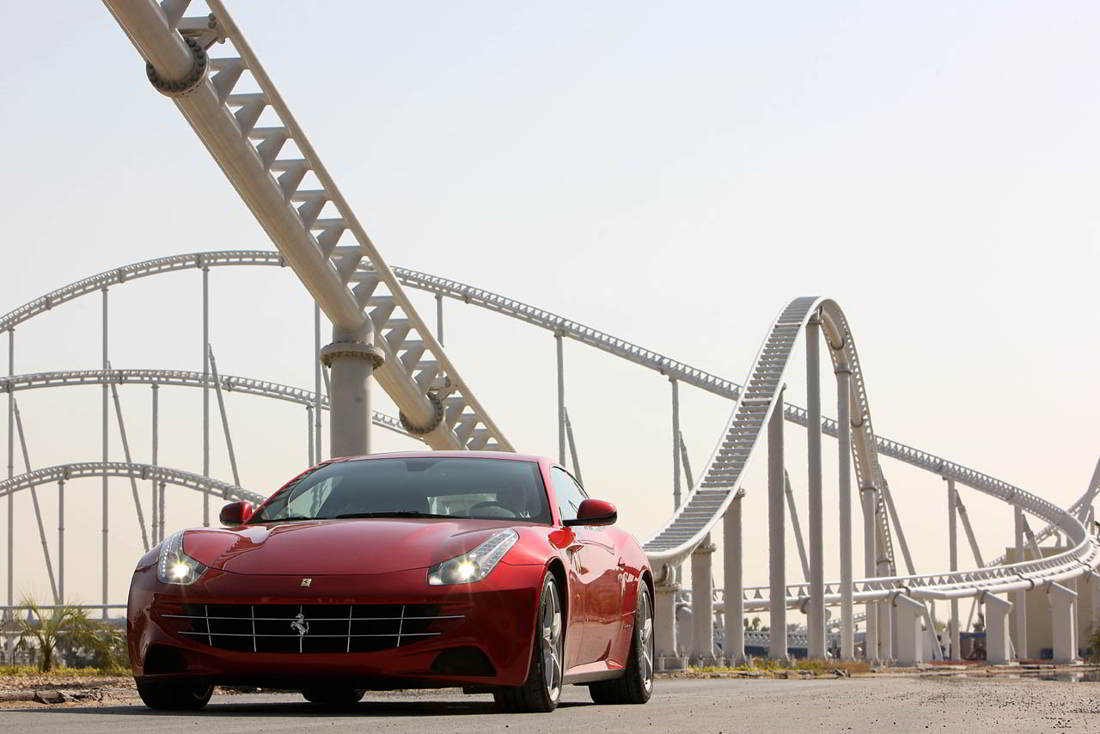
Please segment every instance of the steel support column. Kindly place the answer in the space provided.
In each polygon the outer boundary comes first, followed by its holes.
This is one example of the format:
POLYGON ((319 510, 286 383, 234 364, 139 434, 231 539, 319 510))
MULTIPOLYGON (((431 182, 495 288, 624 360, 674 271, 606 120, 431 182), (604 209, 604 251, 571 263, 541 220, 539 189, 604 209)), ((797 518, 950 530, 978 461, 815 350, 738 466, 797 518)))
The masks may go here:
POLYGON ((321 362, 316 356, 320 354, 321 346, 321 311, 319 306, 315 301, 314 309, 314 399, 312 419, 313 423, 312 444, 311 454, 315 463, 320 463, 323 459, 322 447, 323 443, 322 432, 322 375, 323 367, 321 362))
MULTIPOLYGON (((122 445, 124 458, 127 463, 132 463, 133 459, 129 444, 120 404, 117 386, 113 380, 110 384, 110 388, 122 445)), ((149 533, 147 532, 143 509, 140 503, 140 498, 136 479, 131 477, 130 482, 135 511, 144 550, 148 553, 149 547, 149 533)))
MULTIPOLYGON (((877 537, 876 514, 877 499, 875 487, 872 483, 866 482, 860 485, 863 514, 864 556, 864 571, 866 579, 877 576, 877 537)), ((877 664, 879 660, 879 644, 878 603, 868 602, 865 606, 866 631, 865 636, 865 659, 870 664, 877 664)))
MULTIPOLYGON (((949 553, 949 571, 953 573, 958 570, 957 517, 957 498, 954 481, 951 477, 946 479, 948 498, 948 531, 949 553)), ((951 650, 949 660, 960 660, 961 642, 961 632, 959 620, 959 604, 957 599, 951 599, 950 604, 950 617, 949 621, 951 650)))
POLYGON ((233 477, 236 486, 241 486, 235 452, 231 436, 220 378, 213 349, 208 347, 208 356, 211 373, 213 379, 218 406, 233 477))
POLYGON ((438 293, 435 296, 436 304, 437 340, 442 347, 444 344, 444 324, 443 301, 443 295, 438 293))
POLYGON ((678 383, 675 378, 668 378, 671 386, 673 462, 673 489, 674 509, 679 509, 681 502, 682 495, 681 488, 681 466, 679 402, 678 383))
POLYGON ((160 512, 158 534, 162 542, 165 537, 166 511, 166 498, 165 496, 166 482, 162 481, 161 480, 159 488, 160 512))
MULTIPOLYGON (((102 612, 103 619, 107 618, 107 605, 109 601, 109 511, 108 477, 103 477, 101 491, 102 536, 101 543, 101 601, 104 606, 102 612)), ((106 464, 109 460, 109 386, 105 383, 102 387, 101 426, 101 447, 102 461, 106 464)), ((105 286, 102 290, 102 369, 106 371, 109 367, 108 344, 108 290, 105 286)))
POLYGON ((803 575, 803 581, 810 582, 810 567, 796 505, 792 488, 789 477, 789 473, 785 472, 784 489, 792 532, 794 537, 803 575))
MULTIPOLYGON (((7 560, 7 572, 6 587, 7 605, 10 609, 14 604, 14 503, 13 499, 14 493, 8 493, 7 500, 7 515, 6 519, 7 529, 6 544, 7 560)), ((7 445, 7 479, 14 478, 14 393, 9 390, 8 397, 7 445)), ((14 376, 14 329, 8 329, 8 377, 14 376)))
MULTIPOLYGON (((30 484, 29 489, 39 537, 52 595, 55 604, 61 603, 56 583, 53 566, 49 552, 47 538, 40 504, 38 499, 37 488, 34 484, 30 484)), ((32 468, 29 458, 29 452, 20 411, 16 402, 15 409, 16 428, 19 440, 26 473, 32 473, 32 468)))
POLYGON ((568 410, 564 409, 564 417, 567 433, 567 439, 568 447, 572 463, 573 473, 578 482, 583 486, 583 481, 574 434, 570 418, 569 419, 568 410))
POLYGON ((565 401, 564 367, 563 346, 563 336, 561 331, 555 331, 557 370, 557 412, 558 434, 558 463, 562 466, 566 466, 566 436, 564 419, 565 401))
POLYGON ((837 386, 838 470, 840 569, 841 620, 840 635, 840 656, 842 660, 849 661, 854 659, 854 633, 852 533, 851 467, 850 370, 846 368, 835 371, 837 386))
POLYGON ((726 665, 733 666, 745 663, 742 539, 742 499, 745 493, 740 489, 723 517, 724 569, 724 651, 726 665))
MULTIPOLYGON (((202 391, 203 415, 203 476, 209 478, 210 474, 210 420, 209 377, 210 373, 209 358, 209 270, 205 265, 202 269, 202 357, 203 387, 202 391)), ((209 526, 210 514, 209 492, 203 492, 203 526, 209 526)))
POLYGON ((370 402, 370 379, 375 369, 384 362, 384 352, 373 344, 373 329, 369 319, 358 331, 350 331, 333 326, 333 342, 321 350, 320 358, 330 370, 331 385, 330 402, 330 457, 354 456, 369 454, 371 417, 370 402))
POLYGON ((64 528, 65 508, 64 502, 65 494, 65 482, 62 478, 58 483, 58 531, 57 554, 58 592, 61 604, 65 604, 64 571, 65 565, 64 552, 65 548, 64 539, 65 526, 64 528))
POLYGON ((823 659, 825 654, 824 553, 823 526, 822 432, 820 376, 820 322, 815 315, 809 321, 806 327, 806 371, 807 379, 808 443, 809 565, 810 569, 808 619, 808 653, 811 658, 823 659))
MULTIPOLYGON (((152 409, 151 432, 151 466, 158 466, 159 456, 159 385, 155 383, 151 385, 152 397, 151 403, 152 409)), ((151 479, 152 499, 151 504, 152 508, 151 529, 154 545, 162 540, 160 533, 160 524, 159 517, 163 513, 158 492, 157 481, 151 479)))
POLYGON ((306 405, 307 429, 307 461, 309 466, 313 466, 317 463, 315 459, 314 446, 314 428, 313 405, 306 405))
POLYGON ((693 627, 691 660, 694 665, 703 666, 710 666, 715 664, 714 653, 712 559, 716 547, 712 544, 708 533, 704 540, 693 552, 691 556, 692 584, 692 623, 693 627))
POLYGON ((768 470, 769 558, 770 638, 769 658, 780 660, 788 659, 786 619, 785 546, 784 492, 785 482, 784 435, 784 387, 779 392, 768 426, 768 470))

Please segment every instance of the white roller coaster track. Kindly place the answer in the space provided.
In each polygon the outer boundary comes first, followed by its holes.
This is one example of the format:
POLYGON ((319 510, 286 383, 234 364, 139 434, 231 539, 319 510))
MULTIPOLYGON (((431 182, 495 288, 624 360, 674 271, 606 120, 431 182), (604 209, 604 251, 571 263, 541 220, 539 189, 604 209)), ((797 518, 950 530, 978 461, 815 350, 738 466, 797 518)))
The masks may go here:
MULTIPOLYGON (((511 448, 412 306, 399 279, 381 257, 221 1, 207 0, 209 16, 184 18, 190 0, 104 0, 146 61, 148 76, 158 90, 171 97, 281 253, 337 329, 355 333, 369 322, 387 359, 375 374, 409 424, 425 431, 424 440, 434 448, 511 448), (233 53, 221 58, 208 58, 206 51, 219 42, 233 53), (266 114, 276 123, 258 125, 266 114)), ((809 317, 820 311, 835 361, 843 361, 852 371, 853 452, 859 484, 878 489, 879 502, 889 505, 889 492, 877 462, 879 450, 1020 507, 1058 527, 1074 545, 1069 550, 1039 561, 933 576, 897 576, 860 581, 856 599, 881 598, 902 590, 915 597, 944 598, 1017 589, 1076 575, 1097 565, 1096 542, 1076 517, 1029 493, 964 467, 900 445, 881 445, 872 432, 867 398, 851 335, 840 309, 831 301, 806 297, 792 302, 779 318, 760 351, 745 389, 738 393, 726 436, 714 453, 700 482, 666 527, 645 545, 654 562, 672 564, 683 560, 712 530, 732 499, 768 417, 776 405, 790 353, 809 317)), ((880 511, 878 533, 892 560, 889 513, 880 511)), ((672 376, 673 364, 656 367, 672 376)), ((629 351, 633 345, 619 344, 614 348, 629 351)), ((637 355, 644 364, 653 355, 637 355)))
MULTIPOLYGON (((27 390, 76 385, 139 384, 193 387, 214 386, 215 381, 212 376, 207 381, 201 372, 155 369, 113 369, 109 370, 76 370, 33 373, 0 378, 0 392, 18 392, 27 390)), ((237 392, 290 402, 309 407, 314 405, 315 394, 307 390, 268 381, 229 375, 220 375, 218 381, 225 392, 237 392)), ((411 438, 420 438, 406 432, 397 418, 373 410, 372 421, 375 425, 411 438)), ((321 408, 326 411, 329 407, 327 395, 321 395, 321 408)))
MULTIPOLYGON (((724 397, 738 399, 744 391, 740 385, 536 307, 468 285, 414 271, 397 268, 393 271, 406 285, 473 304, 567 336, 724 397)), ((958 596, 989 590, 1003 591, 1075 575, 1095 555, 1076 548, 1079 558, 1076 565, 1059 556, 1009 567, 1000 559, 982 570, 942 574, 896 576, 856 581, 856 600, 873 600, 896 594, 901 589, 922 589, 923 596, 939 597, 937 590, 958 596)), ((1017 497, 1024 509, 1052 523, 1039 536, 1046 537, 1064 526, 1066 513, 1012 485, 960 465, 872 434, 864 391, 852 391, 856 405, 854 425, 860 428, 855 442, 857 474, 863 482, 869 473, 881 479, 875 455, 880 453, 933 472, 1002 499, 1017 497), (1038 504, 1023 503, 1028 496, 1038 504)), ((240 265, 283 266, 280 254, 266 251, 225 251, 189 254, 155 259, 100 273, 51 292, 0 317, 0 330, 10 329, 59 304, 107 286, 157 274, 195 268, 240 265)), ((31 385, 90 383, 120 376, 123 381, 202 385, 202 374, 179 371, 138 370, 43 373, 0 381, 0 389, 24 390, 31 385)), ((709 502, 714 506, 689 524, 682 520, 674 532, 691 530, 687 541, 669 547, 660 534, 646 545, 657 559, 682 558, 706 533, 721 515, 722 503, 709 502)), ((310 404, 314 396, 307 391, 257 380, 224 376, 223 387, 310 404)), ((830 305, 833 328, 842 328, 846 344, 854 375, 859 371, 853 343, 840 309, 830 305)), ((749 587, 744 590, 746 610, 762 609, 768 607, 767 587, 749 587)), ((788 584, 787 605, 798 606, 809 596, 807 584, 788 584)), ((801 407, 785 405, 785 419, 806 426, 808 414, 801 407)), ((1071 508, 1075 511, 1090 503, 1100 487, 1100 478, 1095 477, 1088 492, 1071 508)), ((826 601, 833 604, 840 596, 836 583, 826 587, 826 601)), ((692 493, 691 517, 709 495, 692 493)), ((836 436, 837 428, 835 420, 823 419, 823 432, 836 436)), ((375 421, 397 431, 395 419, 377 414, 375 421)), ((724 496, 722 471, 716 471, 717 490, 724 496)), ((782 319, 776 323, 789 332, 791 325, 782 319)), ((766 344, 764 349, 773 363, 775 353, 766 344)), ((705 492, 715 492, 714 486, 703 486, 705 492)))
POLYGON ((116 477, 159 482, 211 494, 229 500, 245 500, 255 503, 263 501, 266 497, 225 482, 180 470, 146 464, 122 462, 79 462, 42 468, 0 482, 0 497, 52 482, 95 477, 116 477))
POLYGON ((374 330, 374 344, 384 352, 385 361, 374 374, 406 419, 433 449, 511 449, 510 445, 472 393, 411 304, 405 292, 356 217, 260 63, 221 2, 208 0, 210 15, 184 19, 190 0, 166 0, 161 6, 152 0, 106 0, 106 4, 147 62, 147 75, 159 91, 171 97, 278 249, 337 329, 360 335, 368 322, 374 330), (210 59, 205 51, 216 43, 225 45, 228 55, 210 59), (274 124, 257 126, 264 117, 272 118, 274 124))

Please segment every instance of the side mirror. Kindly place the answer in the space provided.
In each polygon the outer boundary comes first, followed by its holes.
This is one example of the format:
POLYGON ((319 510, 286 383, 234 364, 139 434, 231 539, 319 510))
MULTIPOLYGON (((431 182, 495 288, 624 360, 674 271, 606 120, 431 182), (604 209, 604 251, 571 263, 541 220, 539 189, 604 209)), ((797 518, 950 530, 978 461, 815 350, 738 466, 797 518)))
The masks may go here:
POLYGON ((219 519, 222 525, 229 526, 235 526, 244 524, 249 520, 255 509, 251 502, 245 501, 238 501, 224 506, 220 512, 219 519))
POLYGON ((577 518, 563 521, 565 526, 606 526, 614 524, 617 520, 617 510, 614 504, 606 501, 595 499, 586 499, 579 505, 577 518))

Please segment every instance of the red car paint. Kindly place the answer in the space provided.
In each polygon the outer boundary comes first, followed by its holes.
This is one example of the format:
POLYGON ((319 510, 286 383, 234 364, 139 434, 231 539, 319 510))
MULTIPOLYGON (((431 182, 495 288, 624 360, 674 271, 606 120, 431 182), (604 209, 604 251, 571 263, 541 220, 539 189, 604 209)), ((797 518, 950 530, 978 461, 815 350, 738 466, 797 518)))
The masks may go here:
MULTIPOLYGON (((638 543, 619 527, 564 526, 551 479, 552 462, 544 458, 492 452, 409 452, 335 461, 454 456, 537 463, 551 506, 551 525, 506 519, 418 518, 335 519, 187 530, 183 542, 184 552, 209 568, 190 586, 162 584, 156 576, 157 547, 141 558, 132 580, 128 608, 128 646, 135 677, 148 680, 198 676, 213 683, 302 687, 335 678, 365 688, 461 686, 480 687, 517 686, 527 678, 534 640, 538 595, 545 573, 560 573, 566 618, 565 683, 587 682, 615 676, 626 664, 640 582, 652 586, 652 572, 638 543), (301 610, 340 609, 401 609, 401 624, 413 624, 406 610, 429 608, 445 619, 430 623, 433 636, 376 651, 262 651, 222 649, 203 637, 201 622, 178 620, 182 611, 211 615, 229 605, 261 618, 257 609, 301 610), (433 587, 427 583, 427 568, 479 546, 491 533, 512 527, 520 538, 483 581, 433 587), (491 673, 439 667, 442 652, 475 647, 491 663, 491 673)), ((336 621, 310 619, 316 629, 335 629, 336 621)), ((248 646, 247 622, 242 622, 241 645, 248 646)), ((299 639, 288 626, 288 646, 299 639)), ((233 620, 205 624, 236 624, 233 620)))

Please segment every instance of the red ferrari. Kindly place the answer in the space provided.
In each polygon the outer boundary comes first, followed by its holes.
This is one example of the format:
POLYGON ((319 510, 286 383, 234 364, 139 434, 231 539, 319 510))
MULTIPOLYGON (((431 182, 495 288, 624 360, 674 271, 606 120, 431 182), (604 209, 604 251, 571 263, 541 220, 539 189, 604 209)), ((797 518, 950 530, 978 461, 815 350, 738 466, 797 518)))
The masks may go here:
POLYGON ((225 506, 220 517, 225 529, 200 528, 177 532, 142 558, 133 575, 128 602, 128 646, 139 695, 153 709, 199 709, 207 703, 216 683, 297 689, 311 702, 330 705, 353 704, 368 690, 460 686, 469 693, 492 692, 499 707, 511 711, 552 711, 565 684, 587 685, 596 703, 646 703, 653 686, 653 580, 645 554, 630 534, 613 526, 618 516, 613 504, 590 498, 568 472, 544 458, 492 452, 409 452, 328 461, 297 476, 257 508, 243 501, 225 506))

